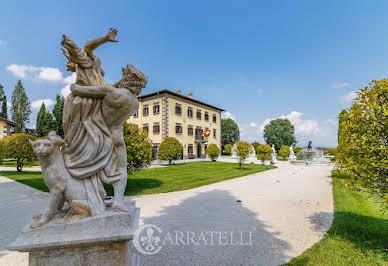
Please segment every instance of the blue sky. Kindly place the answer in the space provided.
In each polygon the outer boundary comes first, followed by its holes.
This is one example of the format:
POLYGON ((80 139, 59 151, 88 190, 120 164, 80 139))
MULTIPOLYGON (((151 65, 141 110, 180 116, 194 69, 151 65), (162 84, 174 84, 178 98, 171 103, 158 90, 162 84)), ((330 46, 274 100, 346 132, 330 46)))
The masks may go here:
POLYGON ((388 59, 388 17, 386 13, 388 2, 384 1, 170 1, 3 1, 0 19, 0 80, 9 99, 17 80, 21 79, 35 108, 29 125, 35 124, 36 111, 43 99, 49 105, 72 79, 65 69, 66 60, 60 51, 61 34, 66 34, 81 46, 88 40, 104 35, 110 27, 118 28, 118 43, 111 43, 97 49, 96 53, 102 60, 107 82, 114 82, 120 79, 122 66, 129 63, 134 64, 150 77, 145 93, 165 88, 172 90, 181 89, 183 93, 193 92, 194 97, 227 110, 224 116, 234 118, 240 126, 242 139, 262 142, 262 127, 272 118, 287 117, 295 124, 297 137, 302 147, 311 138, 315 145, 336 146, 337 115, 340 110, 350 106, 353 92, 367 85, 371 80, 387 77, 388 59))

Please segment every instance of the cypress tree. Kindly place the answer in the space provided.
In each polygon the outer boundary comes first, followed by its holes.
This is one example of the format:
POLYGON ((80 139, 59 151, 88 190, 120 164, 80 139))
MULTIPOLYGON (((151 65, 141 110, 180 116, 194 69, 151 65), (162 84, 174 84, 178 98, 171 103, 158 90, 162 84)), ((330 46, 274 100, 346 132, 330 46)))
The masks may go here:
POLYGON ((12 94, 11 103, 11 116, 13 121, 18 124, 14 128, 15 133, 23 133, 26 129, 26 125, 29 121, 29 117, 31 113, 31 109, 30 102, 25 92, 25 90, 20 80, 19 80, 12 94))

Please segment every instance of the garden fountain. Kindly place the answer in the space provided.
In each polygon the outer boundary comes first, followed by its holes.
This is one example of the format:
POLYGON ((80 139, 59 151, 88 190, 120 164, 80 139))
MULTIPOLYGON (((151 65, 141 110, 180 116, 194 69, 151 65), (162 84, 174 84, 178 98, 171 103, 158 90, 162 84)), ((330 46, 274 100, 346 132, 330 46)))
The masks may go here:
POLYGON ((315 164, 330 164, 330 160, 327 158, 325 158, 321 150, 313 148, 312 145, 312 141, 309 141, 308 146, 297 153, 296 158, 296 160, 291 161, 291 163, 296 164, 304 164, 308 165, 315 164))

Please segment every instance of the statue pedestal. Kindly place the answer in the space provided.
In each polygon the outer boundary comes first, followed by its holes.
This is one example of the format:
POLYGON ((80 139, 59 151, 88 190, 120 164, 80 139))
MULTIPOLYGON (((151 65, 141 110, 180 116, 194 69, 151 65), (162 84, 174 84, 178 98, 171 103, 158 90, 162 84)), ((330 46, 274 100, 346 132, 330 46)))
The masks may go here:
POLYGON ((35 229, 25 229, 19 238, 7 248, 10 250, 29 252, 29 265, 109 265, 113 266, 122 265, 140 265, 139 256, 135 253, 132 243, 133 236, 138 227, 139 219, 140 209, 135 207, 135 202, 127 203, 130 208, 130 212, 114 212, 108 209, 104 214, 92 217, 88 217, 70 222, 65 219, 63 215, 55 218, 48 224, 35 229))

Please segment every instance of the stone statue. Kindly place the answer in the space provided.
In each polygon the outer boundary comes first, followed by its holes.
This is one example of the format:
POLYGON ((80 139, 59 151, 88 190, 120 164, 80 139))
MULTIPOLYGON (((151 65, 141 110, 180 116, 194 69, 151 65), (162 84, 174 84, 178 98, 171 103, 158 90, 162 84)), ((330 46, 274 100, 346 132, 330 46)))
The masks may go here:
POLYGON ((40 162, 45 183, 51 192, 46 211, 33 217, 33 223, 21 233, 19 237, 7 249, 29 252, 29 265, 140 265, 140 259, 134 251, 132 242, 139 223, 140 210, 133 201, 124 201, 124 194, 127 181, 127 156, 123 133, 123 124, 139 107, 137 96, 147 84, 147 77, 139 70, 132 65, 126 65, 122 70, 122 79, 114 84, 108 84, 103 80, 104 72, 101 67, 101 60, 92 52, 99 46, 108 42, 116 42, 117 29, 110 29, 106 35, 100 38, 87 42, 82 50, 64 34, 61 42, 63 54, 67 57, 67 70, 77 73, 76 83, 70 86, 71 92, 65 100, 63 118, 64 140, 51 131, 46 138, 30 142, 40 162), (112 184, 114 191, 114 201, 108 200, 102 182, 112 184))
POLYGON ((65 136, 65 141, 51 132, 47 140, 39 140, 32 144, 42 165, 42 171, 49 184, 51 198, 49 204, 49 210, 31 226, 36 227, 47 223, 55 210, 62 209, 63 201, 68 202, 72 214, 77 214, 81 216, 95 216, 103 213, 106 208, 104 201, 106 194, 101 181, 112 184, 114 191, 114 199, 112 207, 113 211, 128 211, 123 204, 124 194, 127 181, 127 163, 126 150, 123 135, 123 124, 138 108, 137 96, 146 85, 148 78, 131 64, 122 69, 122 79, 114 84, 108 84, 103 80, 104 72, 101 67, 101 61, 92 51, 106 42, 116 42, 117 29, 110 29, 107 34, 103 37, 87 42, 82 50, 64 34, 61 42, 63 54, 68 58, 67 69, 77 73, 76 83, 71 85, 71 93, 65 100, 63 116, 63 125, 65 136), (41 147, 50 147, 49 151, 41 152, 41 147))
POLYGON ((290 153, 289 154, 289 161, 294 161, 296 158, 295 154, 293 150, 293 145, 291 145, 289 149, 290 153))
POLYGON ((86 192, 82 181, 71 177, 65 167, 62 154, 59 148, 64 144, 64 140, 53 131, 48 134, 47 139, 39 139, 35 141, 30 141, 34 151, 39 159, 44 177, 44 182, 50 191, 49 203, 46 211, 42 214, 33 217, 35 221, 30 227, 32 229, 48 223, 60 209, 61 211, 66 200, 69 205, 70 211, 73 215, 77 215, 80 217, 90 216, 90 210, 88 205, 86 192))
POLYGON ((271 164, 276 164, 277 162, 277 155, 274 144, 272 144, 272 148, 273 152, 271 155, 271 164))

